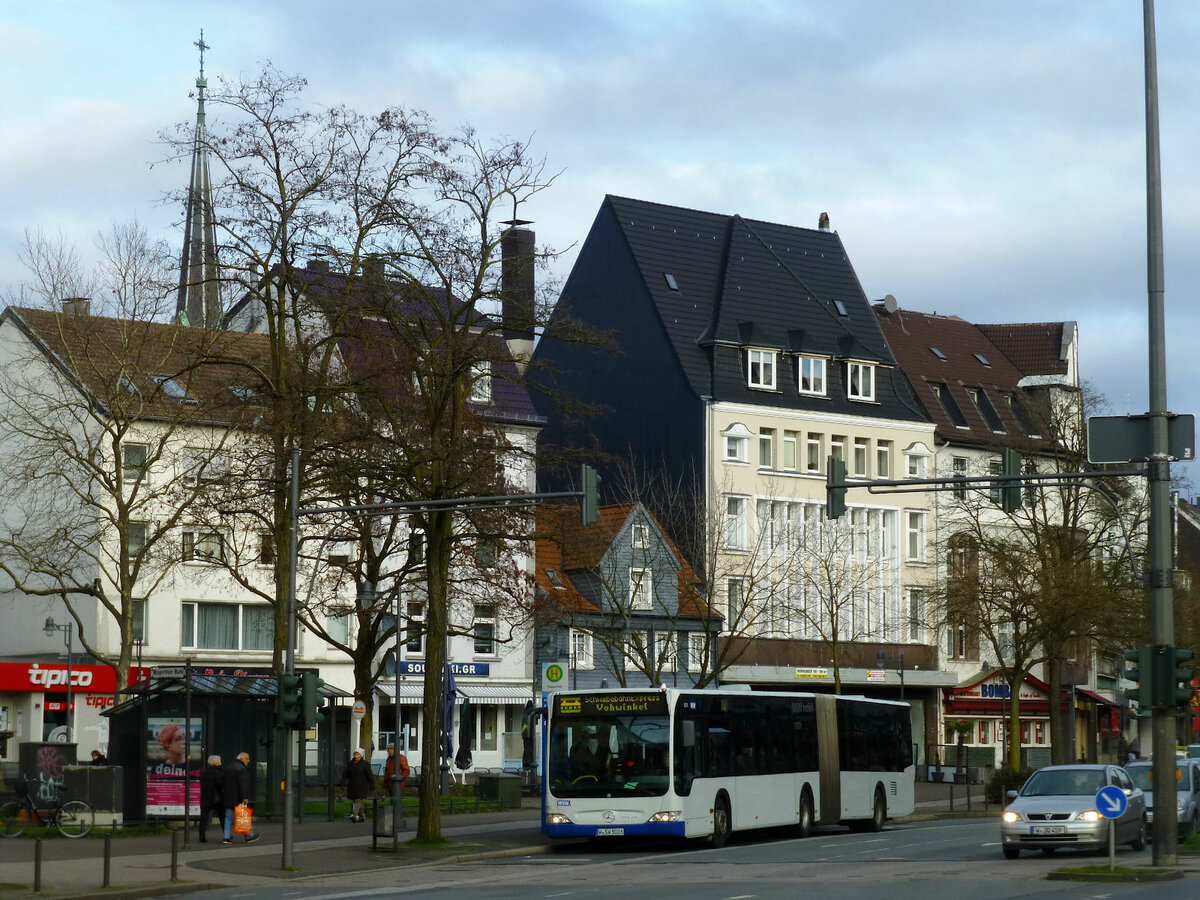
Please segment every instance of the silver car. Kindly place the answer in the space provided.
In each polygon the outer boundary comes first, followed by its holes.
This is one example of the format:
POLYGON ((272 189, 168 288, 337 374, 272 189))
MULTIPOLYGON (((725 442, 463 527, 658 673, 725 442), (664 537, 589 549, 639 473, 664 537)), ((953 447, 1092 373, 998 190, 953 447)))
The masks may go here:
MULTIPOLYGON (((1193 831, 1200 831, 1200 760, 1188 758, 1177 760, 1175 780, 1178 833, 1181 840, 1193 831)), ((1125 769, 1136 786, 1142 789, 1145 799, 1147 823, 1153 832, 1153 794, 1152 761, 1134 761, 1126 765, 1125 769)))
POLYGON ((1002 815, 1001 832, 1003 853, 1006 859, 1016 859, 1022 849, 1038 849, 1049 855, 1060 847, 1101 849, 1107 847, 1110 824, 1116 827, 1115 843, 1129 843, 1134 850, 1144 850, 1146 841, 1145 803, 1142 790, 1134 785, 1127 773, 1118 765, 1077 765, 1046 766, 1033 774, 1019 791, 1009 791, 1010 803, 1002 815), (1114 821, 1102 817, 1097 809, 1096 796, 1100 789, 1113 784, 1123 791, 1128 800, 1126 812, 1114 821))

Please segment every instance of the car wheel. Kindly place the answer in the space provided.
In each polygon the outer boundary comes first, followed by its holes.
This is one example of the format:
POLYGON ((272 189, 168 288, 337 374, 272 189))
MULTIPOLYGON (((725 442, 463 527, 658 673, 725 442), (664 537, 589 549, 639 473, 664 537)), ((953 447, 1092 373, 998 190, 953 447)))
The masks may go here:
POLYGON ((1004 846, 1002 849, 1004 858, 1010 860, 1016 859, 1020 856, 1020 851, 1019 847, 1013 846, 1004 846))
POLYGON ((1130 847, 1136 852, 1142 851, 1146 848, 1147 826, 1144 816, 1139 822, 1137 836, 1130 843, 1130 847))

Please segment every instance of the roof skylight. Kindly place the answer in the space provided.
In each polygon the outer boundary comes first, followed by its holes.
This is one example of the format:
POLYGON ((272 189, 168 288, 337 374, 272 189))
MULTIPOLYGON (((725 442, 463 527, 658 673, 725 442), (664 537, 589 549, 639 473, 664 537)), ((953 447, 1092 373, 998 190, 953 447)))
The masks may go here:
POLYGON ((839 315, 844 316, 848 316, 847 310, 843 302, 839 299, 834 299, 832 302, 839 315))
POLYGON ((930 346, 930 351, 941 360, 945 360, 948 358, 946 356, 939 348, 930 346))
POLYGON ((664 273, 664 278, 670 290, 675 291, 679 291, 679 286, 673 274, 669 273, 664 273))
POLYGON ((982 354, 978 353, 974 353, 975 358, 982 364, 986 366, 990 367, 990 363, 982 354))

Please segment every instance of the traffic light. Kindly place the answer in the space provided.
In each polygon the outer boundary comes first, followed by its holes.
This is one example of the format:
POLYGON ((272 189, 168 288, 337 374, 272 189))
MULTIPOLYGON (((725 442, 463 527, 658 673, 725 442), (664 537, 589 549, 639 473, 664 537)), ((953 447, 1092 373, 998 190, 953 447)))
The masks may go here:
POLYGON ((1171 645, 1159 645, 1154 647, 1155 660, 1154 681, 1156 706, 1171 708, 1188 705, 1193 697, 1190 683, 1192 676, 1192 668, 1184 665, 1193 659, 1193 650, 1181 650, 1171 645))
MULTIPOLYGON (((1011 513, 1021 508, 1022 504, 1022 486, 1020 480, 1006 480, 1000 487, 1001 505, 1004 512, 1011 513)), ((1021 455, 1018 451, 1011 449, 1005 449, 1003 454, 1002 469, 1002 474, 1013 479, 1019 479, 1021 475, 1021 455)))
POLYGON ((293 674, 280 674, 278 678, 278 690, 276 698, 276 723, 278 727, 291 729, 299 726, 301 721, 301 677, 293 674))
POLYGON ((581 477, 582 495, 580 508, 581 524, 590 525, 598 521, 598 491, 601 480, 594 468, 585 464, 582 466, 581 477))
POLYGON ((1153 647, 1147 644, 1137 649, 1124 651, 1124 657, 1127 662, 1121 676, 1135 684, 1134 688, 1124 690, 1124 699, 1138 703, 1138 716, 1149 715, 1152 707, 1152 693, 1153 647))
POLYGON ((301 678, 301 690, 302 724, 305 729, 312 729, 325 720, 325 716, 321 709, 323 702, 319 689, 325 684, 323 680, 319 678, 315 672, 304 672, 301 678))
POLYGON ((827 462, 827 485, 826 518, 831 519, 840 518, 846 511, 846 465, 843 459, 833 456, 829 456, 827 462))

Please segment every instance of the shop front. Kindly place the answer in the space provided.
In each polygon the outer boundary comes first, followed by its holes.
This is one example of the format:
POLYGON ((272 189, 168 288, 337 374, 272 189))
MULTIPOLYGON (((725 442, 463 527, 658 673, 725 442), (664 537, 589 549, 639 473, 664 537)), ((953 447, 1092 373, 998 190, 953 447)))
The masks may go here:
MULTIPOLYGON (((982 673, 970 681, 944 692, 944 729, 943 742, 938 751, 944 766, 957 765, 959 743, 965 748, 966 765, 973 767, 995 768, 1004 764, 1008 757, 1011 687, 1000 672, 982 673)), ((1019 689, 1020 738, 1022 767, 1047 765, 1050 757, 1048 692, 1045 683, 1028 674, 1019 689)))
MULTIPOLYGON (((59 662, 9 661, 0 663, 0 762, 15 763, 18 759, 18 743, 76 743, 84 759, 93 749, 108 752, 108 722, 100 713, 114 705, 117 685, 116 671, 109 666, 59 662)), ((150 675, 150 668, 130 669, 130 684, 150 675)))

